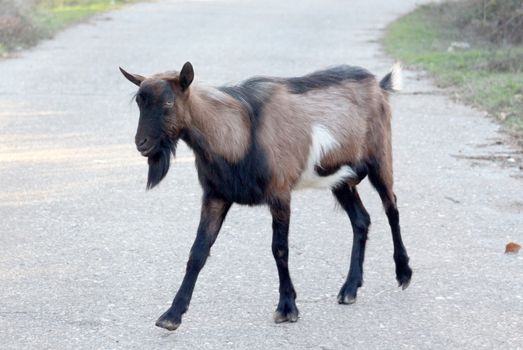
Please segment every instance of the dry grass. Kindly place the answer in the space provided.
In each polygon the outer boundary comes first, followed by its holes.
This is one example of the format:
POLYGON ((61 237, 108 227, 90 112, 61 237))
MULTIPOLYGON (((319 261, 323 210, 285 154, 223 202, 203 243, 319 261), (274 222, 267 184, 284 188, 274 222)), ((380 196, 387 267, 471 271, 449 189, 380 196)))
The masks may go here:
POLYGON ((31 45, 38 39, 36 35, 37 30, 32 21, 31 12, 32 4, 28 2, 16 0, 0 0, 0 51, 6 51, 14 48, 20 45, 31 45))

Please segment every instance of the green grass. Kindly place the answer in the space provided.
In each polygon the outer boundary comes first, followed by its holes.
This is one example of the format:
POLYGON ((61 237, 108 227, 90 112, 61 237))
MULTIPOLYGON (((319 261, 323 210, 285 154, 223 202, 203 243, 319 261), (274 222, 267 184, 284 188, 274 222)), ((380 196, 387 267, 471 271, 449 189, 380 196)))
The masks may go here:
POLYGON ((420 68, 433 74, 439 86, 452 88, 460 99, 472 105, 484 109, 504 123, 508 130, 519 136, 523 136, 523 47, 507 47, 501 48, 486 44, 477 38, 467 37, 457 28, 453 27, 445 17, 441 15, 441 5, 425 5, 406 15, 390 25, 383 40, 383 44, 387 52, 409 66, 420 68), (448 52, 447 50, 453 41, 465 41, 471 44, 471 50, 448 52))
POLYGON ((50 37, 57 32, 71 25, 85 20, 96 14, 115 9, 129 3, 134 3, 141 0, 33 0, 33 5, 23 9, 17 7, 16 1, 4 1, 1 3, 0 12, 6 12, 11 19, 11 25, 0 27, 0 56, 4 56, 13 50, 29 47, 37 43, 41 39, 50 37))
POLYGON ((51 34, 56 32, 70 25, 84 20, 96 14, 117 8, 127 3, 135 2, 137 1, 123 0, 85 0, 83 1, 63 1, 47 2, 37 6, 34 11, 32 16, 36 25, 51 34))

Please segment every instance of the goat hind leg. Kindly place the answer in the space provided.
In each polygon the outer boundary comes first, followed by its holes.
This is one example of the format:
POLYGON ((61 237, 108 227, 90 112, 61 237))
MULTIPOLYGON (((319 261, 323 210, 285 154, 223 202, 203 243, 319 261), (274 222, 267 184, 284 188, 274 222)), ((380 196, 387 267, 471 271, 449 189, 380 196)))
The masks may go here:
POLYGON ((356 300, 358 288, 362 286, 363 282, 363 264, 367 237, 370 224, 370 217, 363 205, 356 189, 356 187, 352 187, 346 184, 344 184, 332 191, 339 203, 349 216, 353 232, 353 241, 350 265, 348 276, 338 295, 338 303, 343 304, 353 304, 356 300))
POLYGON ((392 170, 387 168, 390 161, 381 166, 376 161, 369 165, 369 179, 371 183, 375 188, 379 194, 383 204, 384 209, 386 213, 391 230, 394 248, 394 258, 396 270, 396 276, 399 286, 405 289, 409 286, 412 275, 412 271, 409 265, 409 258, 405 247, 402 240, 399 219, 399 212, 397 206, 397 199, 393 191, 392 170))

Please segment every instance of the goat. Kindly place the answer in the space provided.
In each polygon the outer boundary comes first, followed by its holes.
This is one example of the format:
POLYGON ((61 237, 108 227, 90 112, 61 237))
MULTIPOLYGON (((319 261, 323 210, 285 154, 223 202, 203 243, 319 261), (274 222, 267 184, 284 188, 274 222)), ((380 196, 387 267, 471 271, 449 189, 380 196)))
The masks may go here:
POLYGON ((349 272, 336 300, 342 305, 356 302, 357 290, 362 284, 364 255, 370 219, 355 188, 367 175, 380 196, 392 231, 397 282, 405 289, 410 283, 412 272, 400 232, 399 217, 393 183, 391 137, 391 112, 388 100, 389 94, 400 89, 401 68, 397 65, 378 83, 374 75, 362 68, 344 65, 293 78, 254 77, 234 86, 208 87, 193 84, 194 70, 188 61, 179 72, 166 72, 147 77, 120 70, 127 79, 139 87, 136 98, 140 113, 135 141, 138 151, 149 160, 147 189, 156 187, 169 171, 171 153, 175 156, 177 142, 181 139, 193 150, 199 179, 203 192, 200 222, 182 283, 170 307, 156 322, 157 326, 170 330, 178 328, 189 305, 198 275, 204 265, 232 203, 248 205, 267 204, 272 215, 272 250, 279 276, 279 302, 274 315, 275 323, 297 321, 296 293, 288 271, 288 237, 292 190, 307 187, 330 188, 336 199, 349 216, 354 234, 349 272))

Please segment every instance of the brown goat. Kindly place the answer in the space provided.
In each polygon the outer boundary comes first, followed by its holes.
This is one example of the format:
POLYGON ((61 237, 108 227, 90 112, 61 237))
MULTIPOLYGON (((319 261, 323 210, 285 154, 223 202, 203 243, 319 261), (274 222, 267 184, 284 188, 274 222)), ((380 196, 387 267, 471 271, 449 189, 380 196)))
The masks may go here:
POLYGON ((359 197, 356 186, 367 175, 381 197, 392 231, 397 280, 404 289, 408 286, 412 273, 408 263, 409 259, 401 238, 396 198, 393 189, 391 134, 391 114, 388 98, 389 93, 398 90, 401 80, 401 71, 398 65, 379 82, 367 71, 359 67, 340 66, 296 78, 255 77, 238 85, 213 88, 193 84, 193 66, 187 62, 180 72, 167 72, 147 78, 121 70, 125 77, 139 87, 136 100, 140 110, 140 118, 135 141, 138 149, 149 161, 148 189, 156 186, 168 172, 171 154, 175 155, 177 142, 181 138, 194 151, 199 180, 204 190, 200 223, 182 284, 170 308, 159 319, 155 325, 171 330, 177 329, 188 307, 199 272, 203 267, 227 213, 233 203, 252 205, 268 204, 273 218, 273 237, 272 248, 280 280, 280 299, 275 314, 275 322, 297 321, 298 311, 295 303, 296 295, 288 270, 288 239, 291 193, 294 189, 309 187, 330 188, 351 221, 354 236, 348 276, 338 295, 338 302, 343 305, 355 302, 358 289, 362 284, 364 254, 370 218, 359 197))

